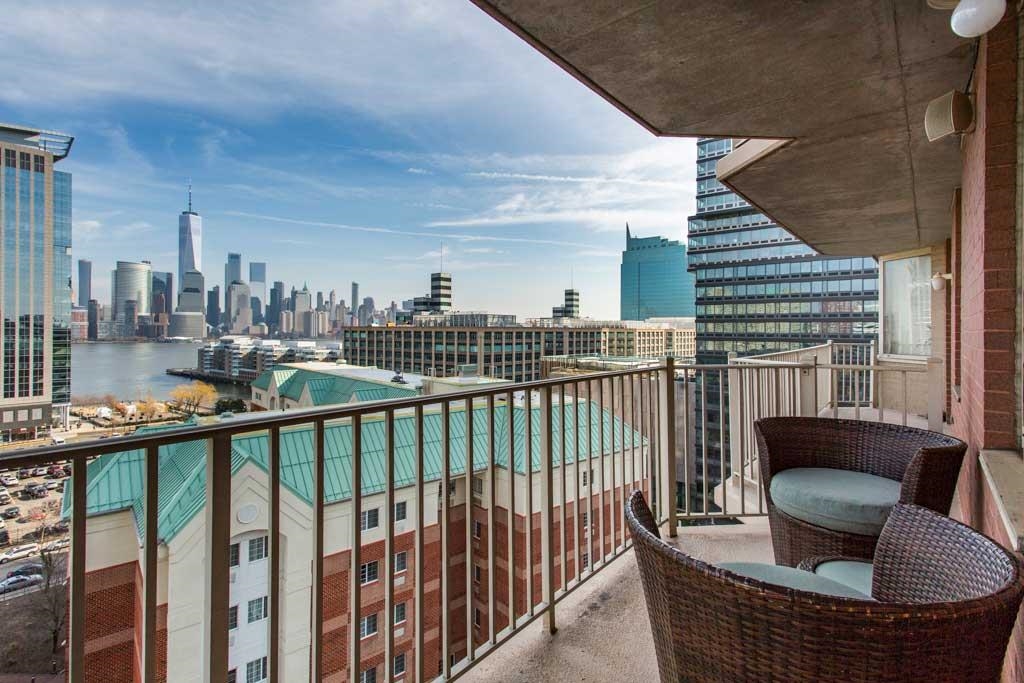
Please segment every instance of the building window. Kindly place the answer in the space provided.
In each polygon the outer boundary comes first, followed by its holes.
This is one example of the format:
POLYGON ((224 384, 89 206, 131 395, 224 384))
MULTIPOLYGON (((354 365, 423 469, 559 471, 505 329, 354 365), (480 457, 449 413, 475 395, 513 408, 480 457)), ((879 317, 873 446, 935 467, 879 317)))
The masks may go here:
POLYGON ((360 567, 360 580, 363 585, 374 582, 378 579, 378 561, 370 561, 372 562, 363 563, 360 567))
POLYGON ((239 543, 234 543, 229 546, 229 567, 235 567, 239 566, 240 562, 240 547, 239 543))
POLYGON ((268 556, 268 539, 265 535, 261 537, 248 540, 248 558, 249 562, 252 562, 264 559, 268 556))
POLYGON ((584 530, 587 530, 589 526, 588 521, 589 523, 589 517, 588 512, 581 512, 581 522, 584 530))
POLYGON ((589 567, 589 553, 581 553, 581 566, 585 568, 589 567))
POLYGON ((395 624, 399 624, 406 621, 406 603, 402 602, 395 605, 394 608, 394 618, 393 620, 395 624))
POLYGON ((41 173, 45 172, 45 158, 41 155, 34 155, 33 160, 33 168, 34 172, 41 173))
POLYGON ((233 669, 228 672, 227 683, 236 683, 237 679, 237 669, 233 669))
POLYGON ((404 500, 399 502, 395 503, 394 514, 394 522, 402 521, 406 520, 407 516, 407 504, 404 500))
POLYGON ((474 608, 473 617, 473 622, 475 627, 480 628, 481 624, 482 617, 481 612, 478 608, 474 608))
POLYGON ((5 167, 14 168, 16 167, 16 151, 7 148, 4 152, 4 163, 5 167))
POLYGON ((238 624, 238 605, 234 605, 229 607, 228 618, 228 624, 229 630, 233 630, 237 628, 238 624))
POLYGON ((480 583, 482 576, 482 569, 479 565, 473 564, 473 579, 475 583, 480 583))
POLYGON ((882 353, 888 355, 930 358, 932 337, 931 324, 931 256, 930 251, 882 259, 882 312, 881 331, 882 353))
POLYGON ((482 496, 483 494, 484 483, 482 477, 474 477, 472 484, 473 489, 473 493, 478 496, 482 496))
POLYGON ((482 523, 476 520, 473 520, 473 527, 472 532, 474 538, 479 539, 481 538, 482 530, 482 523))
POLYGON ((248 601, 247 610, 248 616, 247 623, 252 623, 266 618, 268 613, 268 599, 266 596, 254 599, 248 601))
POLYGON ((402 653, 395 656, 393 662, 393 671, 395 676, 403 675, 405 673, 406 669, 405 653, 402 653))
POLYGON ((395 554, 394 559, 394 569, 395 573, 404 572, 407 568, 407 551, 402 551, 395 554))
POLYGON ((361 531, 365 532, 366 531, 377 528, 379 524, 379 508, 368 509, 361 512, 361 531))
POLYGON ((588 471, 584 469, 581 473, 581 486, 588 486, 588 471))
POLYGON ((360 673, 360 683, 376 683, 376 667, 372 667, 366 670, 365 670, 360 673))
POLYGON ((366 638, 376 634, 378 629, 377 626, 377 614, 375 613, 361 618, 360 623, 360 638, 366 638))
POLYGON ((246 683, 254 683, 267 679, 267 656, 259 659, 251 661, 246 664, 246 683))

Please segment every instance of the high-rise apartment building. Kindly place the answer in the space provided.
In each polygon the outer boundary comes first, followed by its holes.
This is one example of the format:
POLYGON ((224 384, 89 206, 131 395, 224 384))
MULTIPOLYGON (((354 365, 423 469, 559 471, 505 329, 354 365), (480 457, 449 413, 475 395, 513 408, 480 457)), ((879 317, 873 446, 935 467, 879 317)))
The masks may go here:
POLYGON ((223 294, 224 300, 223 313, 225 317, 225 323, 229 322, 226 316, 229 316, 230 304, 228 300, 230 285, 236 281, 242 281, 241 272, 241 255, 238 253, 228 253, 225 268, 225 277, 223 294))
POLYGON ((580 318, 580 294, 578 289, 565 289, 563 304, 552 308, 552 318, 580 318))
POLYGON ((643 320, 660 317, 695 317, 695 275, 687 270, 687 247, 683 243, 657 236, 643 238, 633 237, 627 223, 626 230, 626 248, 622 253, 620 272, 620 319, 625 320, 643 320))
MULTIPOLYGON (((730 352, 742 356, 789 350, 832 341, 869 343, 875 339, 878 325, 878 274, 876 261, 870 257, 823 257, 723 185, 715 177, 718 160, 735 148, 733 139, 701 138, 697 144, 697 213, 689 218, 688 263, 696 278, 696 360, 701 363, 726 363, 730 352)), ((719 423, 723 419, 716 376, 709 374, 707 416, 709 489, 719 482, 721 450, 729 445, 719 443, 719 423)), ((700 504, 702 467, 697 468, 695 503, 700 504)), ((702 430, 697 426, 697 454, 702 453, 702 430)), ((695 416, 702 418, 699 405, 695 416)))
POLYGON ((92 274, 92 263, 90 260, 78 259, 78 284, 77 297, 78 305, 88 307, 88 301, 92 298, 91 292, 92 274))
POLYGON ((230 333, 237 334, 244 333, 252 323, 251 296, 249 286, 241 280, 236 280, 228 287, 228 307, 225 313, 227 317, 228 329, 230 333))
POLYGON ((249 267, 249 284, 251 296, 259 302, 253 306, 253 322, 262 322, 266 313, 267 299, 267 264, 264 262, 250 262, 249 267))
POLYGON ((152 269, 149 262, 139 262, 117 261, 115 269, 112 273, 112 282, 111 313, 112 319, 116 320, 126 314, 125 301, 135 301, 135 315, 149 315, 151 311, 150 307, 152 299, 152 269))
POLYGON ((351 282, 351 309, 352 325, 357 324, 357 318, 359 302, 359 284, 356 282, 351 282))
POLYGON ((190 271, 202 271, 202 218, 193 210, 191 185, 188 187, 188 208, 179 215, 178 244, 178 280, 179 294, 183 287, 184 275, 190 271))

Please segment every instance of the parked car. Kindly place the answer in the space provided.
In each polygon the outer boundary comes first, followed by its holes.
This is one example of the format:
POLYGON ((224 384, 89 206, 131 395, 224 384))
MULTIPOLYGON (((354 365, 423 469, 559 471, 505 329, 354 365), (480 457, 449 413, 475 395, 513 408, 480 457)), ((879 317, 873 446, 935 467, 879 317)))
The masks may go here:
POLYGON ((46 527, 46 533, 53 535, 54 534, 60 534, 67 533, 70 529, 70 521, 65 518, 46 527))
POLYGON ((60 551, 69 548, 70 544, 70 538, 62 538, 50 542, 43 545, 42 552, 47 552, 47 553, 60 551))
POLYGON ((0 494, 0 504, 6 504, 11 502, 11 495, 4 489, 0 494))
POLYGON ((12 506, 3 510, 2 515, 3 519, 15 519, 20 517, 20 508, 16 506, 12 506))
MULTIPOLYGON (((36 484, 28 487, 22 491, 23 498, 34 499, 47 497, 50 494, 45 485, 36 484)), ((0 503, 3 503, 2 499, 0 503)))
POLYGON ((48 476, 58 478, 64 476, 64 466, 55 464, 48 467, 47 472, 48 476))
POLYGON ((17 475, 19 479, 23 479, 32 476, 32 468, 23 468, 19 469, 17 475))
POLYGON ((18 485, 19 481, 17 477, 13 474, 8 473, 6 474, 0 475, 0 485, 3 485, 5 487, 18 485))
POLYGON ((0 554, 0 564, 4 564, 8 562, 38 554, 39 548, 38 544, 33 543, 14 547, 4 553, 0 554))
POLYGON ((0 594, 4 594, 41 584, 44 578, 39 574, 26 576, 16 576, 0 581, 0 594))
POLYGON ((71 464, 64 464, 63 466, 64 476, 71 476, 72 472, 72 468, 71 464))
POLYGON ((39 477, 46 476, 48 470, 44 467, 37 467, 32 470, 31 476, 35 477, 39 477))
POLYGON ((46 482, 45 487, 48 490, 56 490, 62 486, 62 482, 55 480, 50 480, 46 482))
POLYGON ((44 568, 42 564, 38 563, 29 563, 21 566, 8 572, 5 578, 10 578, 14 576, 19 576, 42 575, 44 572, 44 568))

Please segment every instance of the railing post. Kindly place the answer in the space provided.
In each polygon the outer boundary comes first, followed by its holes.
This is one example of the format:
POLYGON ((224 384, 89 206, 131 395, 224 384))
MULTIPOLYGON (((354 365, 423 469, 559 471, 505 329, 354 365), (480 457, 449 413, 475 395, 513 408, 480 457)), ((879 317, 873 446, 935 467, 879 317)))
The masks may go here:
POLYGON ((818 409, 816 397, 817 381, 817 355, 810 354, 800 357, 800 365, 811 365, 811 368, 803 367, 799 369, 799 415, 805 417, 812 417, 817 416, 818 409))
POLYGON ((677 537, 677 508, 675 491, 676 487, 676 438, 675 419, 676 415, 675 402, 675 358, 670 356, 666 358, 665 373, 665 380, 662 384, 661 409, 662 441, 665 460, 662 480, 663 484, 662 493, 670 537, 677 537))
POLYGON ((555 616, 554 578, 554 561, 553 494, 554 485, 553 476, 552 439, 553 422, 552 413, 552 390, 550 385, 541 389, 541 423, 540 427, 541 445, 540 465, 542 472, 541 534, 542 576, 542 598, 545 604, 547 629, 551 635, 557 631, 555 616))
POLYGON ((943 359, 938 357, 930 357, 927 362, 927 380, 928 384, 927 395, 928 399, 927 414, 929 430, 941 432, 943 428, 944 394, 946 385, 943 379, 943 359))
POLYGON ((83 454, 74 456, 73 461, 71 494, 72 500, 70 563, 70 600, 68 666, 69 670, 68 681, 72 683, 81 683, 85 681, 85 633, 86 611, 86 589, 85 582, 86 564, 87 500, 87 457, 83 454))
POLYGON ((206 518, 206 625, 207 629, 204 645, 206 649, 206 664, 205 683, 220 683, 228 677, 228 599, 230 584, 229 554, 231 511, 231 436, 227 434, 215 434, 211 440, 207 457, 206 518))

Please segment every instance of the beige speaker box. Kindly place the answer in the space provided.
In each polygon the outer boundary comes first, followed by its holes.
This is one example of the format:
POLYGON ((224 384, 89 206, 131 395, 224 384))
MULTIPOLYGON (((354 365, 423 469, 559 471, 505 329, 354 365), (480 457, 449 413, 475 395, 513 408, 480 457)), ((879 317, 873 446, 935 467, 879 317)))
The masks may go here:
POLYGON ((969 96, 957 90, 953 90, 946 94, 931 101, 927 107, 925 117, 925 130, 927 138, 931 142, 956 134, 963 134, 969 132, 973 124, 973 107, 969 96))

